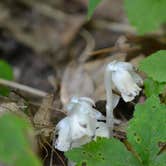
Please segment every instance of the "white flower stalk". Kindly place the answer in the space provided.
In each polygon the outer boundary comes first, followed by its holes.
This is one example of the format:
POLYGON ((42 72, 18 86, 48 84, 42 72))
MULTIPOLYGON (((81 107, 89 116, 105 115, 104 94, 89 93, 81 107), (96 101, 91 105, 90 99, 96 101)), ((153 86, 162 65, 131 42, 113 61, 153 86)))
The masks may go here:
POLYGON ((105 80, 106 98, 107 102, 106 107, 107 121, 108 127, 109 125, 112 130, 113 128, 113 124, 114 120, 113 113, 113 96, 112 89, 116 88, 121 94, 121 95, 125 102, 131 101, 138 95, 141 90, 142 89, 138 86, 141 85, 142 85, 143 81, 141 77, 134 71, 134 68, 130 63, 124 62, 113 61, 107 65, 105 72, 105 80))
POLYGON ((106 68, 104 82, 105 82, 106 98, 106 121, 107 125, 110 129, 110 135, 112 135, 114 121, 113 110, 116 106, 118 104, 119 98, 117 95, 113 95, 112 90, 113 83, 112 82, 112 77, 111 72, 107 69, 109 68, 106 68))

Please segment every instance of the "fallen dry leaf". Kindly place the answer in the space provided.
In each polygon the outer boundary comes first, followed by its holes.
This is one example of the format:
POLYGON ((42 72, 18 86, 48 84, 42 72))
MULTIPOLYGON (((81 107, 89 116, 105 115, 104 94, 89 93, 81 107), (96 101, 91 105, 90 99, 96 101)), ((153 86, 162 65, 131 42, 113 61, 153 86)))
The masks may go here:
POLYGON ((81 96, 92 97, 93 99, 94 89, 94 84, 89 73, 85 70, 84 66, 80 64, 70 63, 66 69, 63 76, 62 80, 61 89, 61 100, 64 106, 65 105, 69 102, 69 101, 72 96, 76 96, 81 97, 81 96))
POLYGON ((49 95, 47 96, 46 96, 43 100, 41 105, 39 109, 34 116, 34 120, 33 118, 34 124, 36 129, 39 129, 39 134, 43 133, 42 134, 42 135, 47 137, 51 134, 50 133, 52 130, 51 125, 52 127, 51 119, 50 121, 51 115, 51 109, 53 101, 53 95, 49 95))

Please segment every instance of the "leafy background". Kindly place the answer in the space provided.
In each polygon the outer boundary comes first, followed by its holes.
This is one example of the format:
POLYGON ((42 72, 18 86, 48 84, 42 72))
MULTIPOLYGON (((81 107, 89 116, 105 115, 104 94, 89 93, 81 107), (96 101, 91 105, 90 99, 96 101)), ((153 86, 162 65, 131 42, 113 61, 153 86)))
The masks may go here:
MULTIPOLYGON (((160 1, 152 0, 124 0, 124 6, 128 19, 132 26, 136 28, 136 29, 139 34, 144 34, 148 32, 151 32, 157 29, 161 25, 166 22, 166 18, 165 11, 166 1, 164 0, 158 0, 160 1)), ((96 7, 102 0, 89 0, 89 6, 88 13, 88 17, 91 17, 96 7)))

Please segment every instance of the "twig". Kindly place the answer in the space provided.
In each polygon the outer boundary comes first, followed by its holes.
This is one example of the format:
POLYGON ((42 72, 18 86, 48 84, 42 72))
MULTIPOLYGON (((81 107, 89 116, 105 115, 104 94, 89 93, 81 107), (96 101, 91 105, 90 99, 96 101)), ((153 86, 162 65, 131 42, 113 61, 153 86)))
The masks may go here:
POLYGON ((120 33, 124 32, 122 33, 136 34, 136 30, 128 24, 124 23, 112 22, 114 23, 107 21, 100 20, 96 20, 92 22, 93 26, 96 28, 101 29, 105 29, 110 30, 116 32, 122 32, 120 33))
POLYGON ((33 88, 32 88, 28 86, 24 85, 11 81, 5 80, 0 78, 0 85, 5 86, 10 88, 19 90, 35 96, 40 97, 42 98, 46 96, 47 94, 46 92, 33 88))
MULTIPOLYGON (((44 138, 42 138, 43 142, 45 143, 50 147, 60 160, 63 166, 67 166, 66 165, 62 158, 59 154, 54 148, 54 147, 51 146, 48 141, 44 138)), ((53 140, 55 140, 54 138, 53 140)))
POLYGON ((110 53, 116 51, 121 51, 128 52, 138 50, 140 50, 140 48, 141 47, 137 46, 130 48, 124 48, 122 49, 116 46, 112 46, 114 47, 105 48, 94 51, 89 53, 88 55, 93 56, 99 55, 102 54, 110 53))
POLYGON ((54 165, 53 164, 53 160, 54 148, 54 143, 56 138, 55 137, 55 129, 53 132, 53 137, 51 151, 50 162, 50 166, 54 165))
POLYGON ((81 62, 85 62, 89 57, 88 53, 93 51, 95 47, 95 41, 91 33, 84 29, 83 29, 80 34, 85 40, 86 42, 86 46, 84 50, 81 54, 79 60, 81 62))
MULTIPOLYGON (((62 114, 67 115, 67 112, 65 110, 57 108, 51 107, 48 108, 54 111, 64 113, 62 114)), ((9 102, 19 102, 17 100, 11 99, 8 98, 4 96, 0 96, 0 100, 3 100, 9 102)), ((41 103, 39 103, 31 101, 27 101, 28 104, 32 106, 39 107, 41 106, 41 103)))

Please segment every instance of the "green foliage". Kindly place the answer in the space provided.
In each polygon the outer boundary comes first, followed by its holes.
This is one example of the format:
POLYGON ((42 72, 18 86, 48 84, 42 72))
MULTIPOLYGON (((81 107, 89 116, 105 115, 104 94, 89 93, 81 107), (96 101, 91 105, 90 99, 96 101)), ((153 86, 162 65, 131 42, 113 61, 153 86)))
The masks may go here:
MULTIPOLYGON (((166 22, 166 16, 165 12, 166 0, 125 0, 125 8, 129 21, 137 30, 140 34, 144 34, 144 33, 153 31, 157 29, 160 25, 166 22)), ((99 3, 102 0, 89 0, 88 14, 88 18, 90 18, 92 15, 96 7, 99 3)))
POLYGON ((129 122, 129 126, 127 130, 127 134, 128 140, 131 144, 136 153, 140 157, 135 158, 133 154, 126 150, 124 145, 122 143, 115 139, 98 138, 97 141, 93 141, 79 148, 73 149, 64 154, 72 161, 76 162, 79 166, 83 163, 85 163, 89 166, 106 166, 110 165, 115 166, 121 166, 123 163, 123 166, 164 166, 166 162, 166 152, 159 155, 156 154, 160 151, 158 144, 159 141, 164 142, 166 141, 166 131, 164 127, 166 123, 165 119, 166 115, 166 106, 161 104, 157 96, 152 96, 143 104, 137 104, 133 119, 129 122))
POLYGON ((96 7, 101 1, 102 0, 89 0, 88 11, 88 19, 90 19, 90 18, 93 14, 94 11, 96 7))
POLYGON ((0 139, 0 162, 6 164, 4 165, 21 166, 39 166, 41 165, 39 161, 33 153, 31 149, 30 142, 30 140, 28 140, 28 133, 31 132, 31 127, 30 127, 28 122, 25 120, 15 115, 11 114, 5 114, 0 116, 0 132, 1 130, 0 139))
MULTIPOLYGON (((4 61, 2 60, 0 60, 0 78, 2 78, 8 80, 13 80, 13 71, 10 65, 4 61)), ((9 91, 9 89, 4 87, 0 87, 0 94, 5 96, 8 95, 9 91)))
POLYGON ((129 126, 127 130, 128 135, 127 133, 128 140, 133 146, 142 160, 143 165, 148 166, 161 166, 165 164, 166 162, 166 153, 164 153, 159 156, 157 156, 157 152, 158 153, 160 149, 158 145, 158 141, 165 142, 166 140, 166 132, 165 128, 166 122, 165 116, 166 118, 166 106, 161 104, 160 103, 159 99, 155 96, 151 96, 144 104, 137 104, 134 114, 134 118, 133 119, 129 121, 129 126))
POLYGON ((75 162, 79 165, 81 166, 83 162, 87 164, 87 166, 109 166, 107 165, 120 166, 123 162, 124 164, 124 166, 133 166, 133 163, 135 163, 135 166, 136 166, 137 162, 134 157, 130 154, 130 152, 126 150, 125 146, 119 141, 113 138, 111 139, 102 138, 98 138, 97 141, 93 141, 79 148, 77 148, 65 153, 66 156, 71 160, 75 162))
POLYGON ((131 24, 136 27, 136 28, 140 34, 147 33, 145 32, 150 32, 158 28, 162 23, 166 22, 166 16, 165 12, 166 0, 125 0, 125 7, 128 18, 131 24))
POLYGON ((166 82, 166 73, 165 75, 166 69, 166 50, 160 50, 162 51, 158 51, 150 56, 141 61, 139 68, 139 69, 143 71, 150 77, 154 80, 160 82, 166 82))
POLYGON ((162 93, 164 91, 165 87, 165 83, 160 83, 151 79, 152 78, 146 78, 148 79, 144 80, 144 86, 145 94, 148 98, 149 97, 153 95, 158 95, 162 93))

